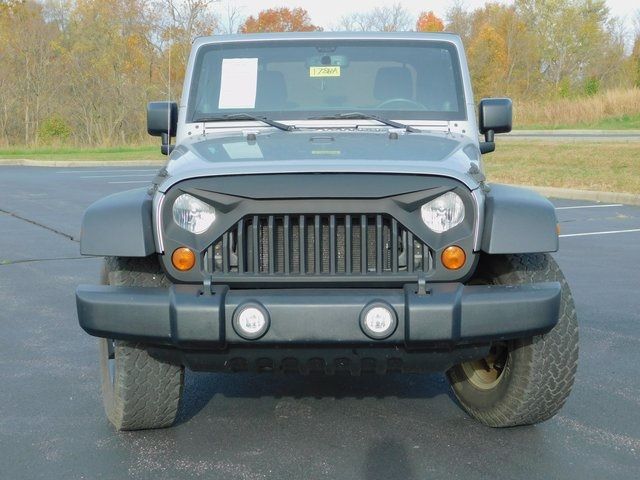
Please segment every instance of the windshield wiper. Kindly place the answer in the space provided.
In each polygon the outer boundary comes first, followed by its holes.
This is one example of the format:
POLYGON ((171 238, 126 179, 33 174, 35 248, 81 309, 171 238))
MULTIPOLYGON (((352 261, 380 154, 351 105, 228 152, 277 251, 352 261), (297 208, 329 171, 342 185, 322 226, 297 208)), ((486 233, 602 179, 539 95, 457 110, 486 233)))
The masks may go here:
POLYGON ((201 117, 194 120, 194 122, 207 122, 222 121, 245 120, 252 120, 259 121, 284 131, 290 131, 295 130, 296 127, 275 121, 266 117, 257 116, 247 113, 238 113, 236 114, 228 114, 217 116, 201 117))
POLYGON ((347 119, 371 119, 392 127, 402 129, 408 132, 419 133, 420 130, 408 125, 388 119, 376 115, 357 112, 352 112, 350 113, 342 113, 330 115, 309 117, 308 120, 324 120, 347 119))

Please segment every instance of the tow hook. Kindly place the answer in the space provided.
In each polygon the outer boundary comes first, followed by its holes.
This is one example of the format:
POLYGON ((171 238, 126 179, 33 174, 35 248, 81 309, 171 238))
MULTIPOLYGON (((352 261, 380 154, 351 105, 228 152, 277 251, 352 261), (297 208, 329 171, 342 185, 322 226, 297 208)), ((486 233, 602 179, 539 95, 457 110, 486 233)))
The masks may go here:
POLYGON ((424 273, 423 272, 419 272, 418 277, 418 287, 417 292, 416 292, 418 296, 421 296, 430 294, 430 290, 427 289, 426 284, 426 277, 424 273))

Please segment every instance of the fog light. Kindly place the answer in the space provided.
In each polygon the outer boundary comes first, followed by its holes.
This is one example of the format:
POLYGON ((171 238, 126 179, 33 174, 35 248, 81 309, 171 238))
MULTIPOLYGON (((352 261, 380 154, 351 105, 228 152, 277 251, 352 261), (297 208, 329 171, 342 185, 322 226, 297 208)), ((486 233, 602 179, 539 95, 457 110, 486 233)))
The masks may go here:
POLYGON ((378 340, 387 338, 395 331, 397 324, 397 320, 395 312, 391 306, 384 302, 379 301, 371 303, 363 310, 360 316, 360 323, 362 331, 369 337, 378 340))
POLYGON ((171 258, 173 266, 180 271, 187 271, 194 267, 196 259, 193 251, 188 248, 184 247, 180 247, 174 251, 171 258))
POLYGON ((233 327, 237 334, 242 337, 249 340, 254 340, 260 338, 265 334, 269 327, 270 322, 268 313, 262 305, 255 303, 249 303, 239 306, 236 310, 233 317, 233 327))
POLYGON ((466 255, 464 251, 461 247, 453 245, 448 247, 442 252, 441 259, 442 263, 447 269, 454 270, 460 269, 464 265, 466 261, 466 255))

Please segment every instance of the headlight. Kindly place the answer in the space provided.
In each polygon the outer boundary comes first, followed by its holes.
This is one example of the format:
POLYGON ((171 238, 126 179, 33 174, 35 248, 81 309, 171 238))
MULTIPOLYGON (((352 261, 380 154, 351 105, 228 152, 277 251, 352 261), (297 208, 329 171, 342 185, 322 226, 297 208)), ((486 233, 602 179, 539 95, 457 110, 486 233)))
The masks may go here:
POLYGON ((445 232, 458 225, 464 220, 465 212, 463 201, 458 195, 452 192, 448 192, 427 203, 421 207, 421 215, 424 222, 428 228, 437 233, 445 232))
POLYGON ((212 225, 215 220, 215 210, 212 206, 205 203, 191 195, 187 194, 182 194, 174 200, 173 209, 173 218, 176 224, 182 228, 195 234, 199 234, 204 232, 212 225))

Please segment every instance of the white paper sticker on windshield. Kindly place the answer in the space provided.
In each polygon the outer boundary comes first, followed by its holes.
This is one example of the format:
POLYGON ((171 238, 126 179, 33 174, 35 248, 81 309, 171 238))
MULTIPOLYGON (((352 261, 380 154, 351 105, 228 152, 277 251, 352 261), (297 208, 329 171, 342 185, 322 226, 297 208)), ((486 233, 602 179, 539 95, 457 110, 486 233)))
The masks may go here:
POLYGON ((258 64, 258 58, 228 58, 222 60, 221 79, 219 102, 218 109, 236 109, 255 108, 257 86, 258 64))

